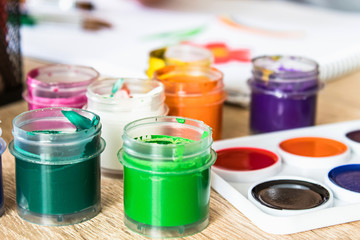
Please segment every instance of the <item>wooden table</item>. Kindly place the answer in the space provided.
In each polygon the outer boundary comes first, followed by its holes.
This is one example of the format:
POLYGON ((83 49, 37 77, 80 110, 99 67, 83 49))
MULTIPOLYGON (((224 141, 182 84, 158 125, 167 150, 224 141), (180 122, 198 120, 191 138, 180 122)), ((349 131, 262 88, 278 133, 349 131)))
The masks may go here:
MULTIPOLYGON (((48 227, 40 226, 26 222, 17 215, 16 208, 14 158, 7 149, 3 155, 3 177, 6 213, 0 218, 0 239, 147 239, 127 229, 123 222, 123 180, 102 177, 102 211, 98 216, 86 222, 69 226, 59 227, 48 227)), ((289 235, 275 235, 269 234, 259 229, 242 214, 217 193, 212 190, 210 208, 210 224, 204 231, 184 239, 317 239, 360 239, 360 221, 353 222, 289 235)), ((360 119, 360 71, 327 84, 324 89, 319 95, 317 120, 316 124, 332 123, 350 120, 360 119)), ((226 105, 224 109, 223 138, 230 138, 244 136, 250 134, 248 126, 249 110, 233 106, 226 105)), ((0 108, 0 117, 4 140, 8 143, 12 140, 11 130, 13 118, 22 112, 27 110, 27 105, 23 100, 0 108)), ((42 62, 27 58, 24 62, 24 73, 33 68, 45 64, 42 62)))

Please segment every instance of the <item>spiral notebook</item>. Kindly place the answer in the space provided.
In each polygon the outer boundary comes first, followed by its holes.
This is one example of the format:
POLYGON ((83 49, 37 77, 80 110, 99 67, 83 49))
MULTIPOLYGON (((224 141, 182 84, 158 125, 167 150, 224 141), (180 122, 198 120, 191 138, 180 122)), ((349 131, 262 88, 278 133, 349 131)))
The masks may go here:
POLYGON ((164 1, 164 5, 154 8, 143 7, 136 0, 93 0, 96 9, 87 15, 100 17, 111 23, 112 28, 95 32, 85 31, 78 26, 67 24, 40 23, 33 27, 24 26, 21 30, 23 55, 61 63, 88 65, 93 67, 104 75, 128 77, 146 77, 145 72, 148 66, 148 55, 151 50, 185 41, 200 45, 222 44, 230 51, 245 51, 249 55, 214 64, 224 73, 225 87, 229 94, 228 102, 246 106, 249 101, 249 90, 246 82, 251 75, 251 58, 262 55, 273 54, 297 55, 314 59, 319 63, 321 80, 328 81, 335 79, 360 68, 360 35, 358 29, 360 25, 360 13, 354 13, 322 8, 288 1, 274 0, 180 0, 164 1))

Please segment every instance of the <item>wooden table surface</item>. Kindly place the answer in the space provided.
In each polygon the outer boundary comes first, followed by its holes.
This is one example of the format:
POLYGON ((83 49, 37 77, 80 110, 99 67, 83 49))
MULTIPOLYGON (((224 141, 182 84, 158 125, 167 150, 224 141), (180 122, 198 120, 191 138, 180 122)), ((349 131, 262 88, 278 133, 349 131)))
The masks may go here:
MULTIPOLYGON (((123 206, 123 179, 117 179, 102 177, 101 181, 102 205, 102 212, 94 218, 83 223, 61 227, 48 227, 32 224, 23 220, 17 215, 16 208, 14 158, 7 149, 2 156, 3 160, 3 178, 6 213, 0 218, 0 239, 147 239, 128 230, 123 222, 124 211, 123 206)), ((200 233, 184 238, 185 239, 318 239, 360 239, 360 221, 342 224, 289 235, 275 235, 266 233, 257 227, 216 192, 212 190, 210 204, 210 225, 200 233)), ((328 83, 320 93, 318 100, 316 125, 360 119, 360 71, 328 83)), ((249 118, 249 110, 234 106, 224 105, 223 138, 230 138, 250 135, 248 126, 249 118)), ((27 105, 23 100, 0 108, 0 117, 4 140, 8 143, 12 140, 11 130, 13 118, 22 112, 27 110, 27 105)), ((43 62, 27 58, 24 62, 24 73, 35 67, 43 65, 43 62)))

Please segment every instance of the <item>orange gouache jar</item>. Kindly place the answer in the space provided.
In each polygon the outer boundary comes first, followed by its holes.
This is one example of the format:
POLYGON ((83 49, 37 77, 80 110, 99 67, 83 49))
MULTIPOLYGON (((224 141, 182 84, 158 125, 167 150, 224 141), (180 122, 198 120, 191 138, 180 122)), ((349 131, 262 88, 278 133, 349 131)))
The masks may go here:
POLYGON ((222 112, 223 104, 227 96, 224 90, 223 77, 223 73, 214 68, 201 66, 184 65, 182 66, 166 66, 154 72, 154 78, 164 84, 166 97, 165 102, 169 108, 169 115, 186 117, 201 120, 212 128, 213 132, 213 139, 217 140, 221 139, 222 129, 222 112))

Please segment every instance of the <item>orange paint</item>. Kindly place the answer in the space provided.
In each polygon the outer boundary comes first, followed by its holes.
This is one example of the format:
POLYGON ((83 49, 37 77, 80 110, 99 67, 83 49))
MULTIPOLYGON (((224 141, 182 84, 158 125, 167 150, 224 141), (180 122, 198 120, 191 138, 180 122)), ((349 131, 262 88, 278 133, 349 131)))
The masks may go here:
POLYGON ((314 137, 302 137, 298 138, 294 138, 286 140, 280 143, 280 148, 289 153, 302 156, 311 157, 328 157, 338 155, 344 153, 348 149, 346 145, 338 141, 326 138, 314 137))
POLYGON ((168 66, 158 70, 154 74, 154 78, 160 81, 164 84, 166 98, 165 102, 169 108, 169 115, 186 117, 203 121, 213 129, 213 139, 217 140, 221 139, 222 127, 222 107, 227 95, 224 90, 223 79, 223 74, 218 70, 214 68, 197 66, 184 66, 168 66))

